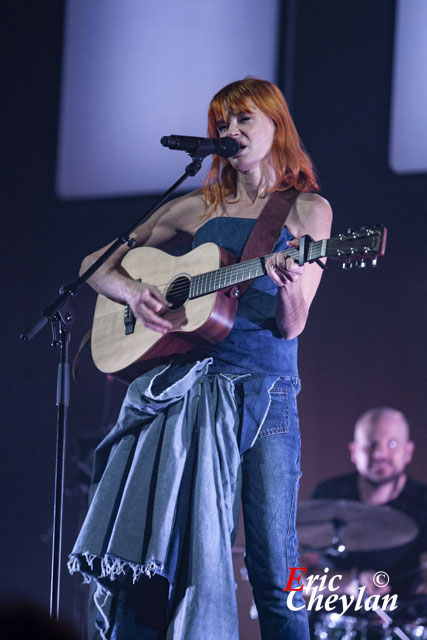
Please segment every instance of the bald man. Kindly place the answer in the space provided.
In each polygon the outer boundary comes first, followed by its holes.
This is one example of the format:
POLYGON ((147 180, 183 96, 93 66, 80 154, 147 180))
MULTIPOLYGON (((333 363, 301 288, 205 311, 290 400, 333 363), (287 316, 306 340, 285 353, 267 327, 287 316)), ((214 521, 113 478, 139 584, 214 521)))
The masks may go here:
POLYGON ((397 498, 404 488, 407 481, 405 469, 412 458, 415 444, 409 439, 409 426, 405 417, 402 413, 390 408, 380 408, 367 410, 355 423, 354 439, 349 445, 351 460, 355 465, 358 473, 357 480, 358 497, 362 501, 371 504, 386 504, 397 498))
POLYGON ((311 498, 356 500, 374 505, 386 505, 403 512, 413 518, 419 527, 419 532, 416 538, 407 544, 387 550, 349 553, 345 556, 336 558, 325 556, 323 565, 327 564, 346 577, 342 582, 343 591, 351 592, 354 588, 355 576, 369 594, 376 593, 381 595, 387 592, 397 593, 401 598, 408 598, 413 595, 427 592, 427 572, 422 572, 421 567, 427 547, 427 486, 420 484, 406 474, 406 467, 411 460, 414 450, 414 444, 410 439, 408 422, 402 413, 389 407, 369 409, 356 421, 353 440, 349 445, 351 459, 357 472, 324 481, 316 487, 311 498), (375 571, 386 571, 390 577, 390 585, 376 588, 372 580, 375 571))

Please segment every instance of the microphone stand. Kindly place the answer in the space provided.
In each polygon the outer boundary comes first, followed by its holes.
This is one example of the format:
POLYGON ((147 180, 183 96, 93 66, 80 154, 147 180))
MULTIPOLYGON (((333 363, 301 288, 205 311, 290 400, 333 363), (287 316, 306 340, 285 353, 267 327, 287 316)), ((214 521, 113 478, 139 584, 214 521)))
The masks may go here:
POLYGON ((201 168, 203 159, 208 154, 202 150, 198 150, 190 154, 192 161, 185 169, 184 173, 156 202, 145 214, 144 216, 119 235, 117 239, 77 280, 60 288, 59 295, 54 302, 44 309, 38 318, 29 329, 22 333, 20 337, 23 341, 28 341, 38 334, 47 323, 51 322, 52 336, 51 346, 60 348, 60 357, 58 366, 56 403, 57 407, 55 471, 52 551, 50 597, 50 617, 58 621, 59 616, 61 556, 64 483, 65 447, 70 388, 69 346, 71 339, 71 327, 74 322, 74 315, 70 301, 92 275, 96 271, 103 265, 112 254, 125 244, 131 249, 135 244, 135 239, 130 238, 130 234, 139 226, 148 220, 151 216, 180 185, 190 176, 195 176, 201 168))

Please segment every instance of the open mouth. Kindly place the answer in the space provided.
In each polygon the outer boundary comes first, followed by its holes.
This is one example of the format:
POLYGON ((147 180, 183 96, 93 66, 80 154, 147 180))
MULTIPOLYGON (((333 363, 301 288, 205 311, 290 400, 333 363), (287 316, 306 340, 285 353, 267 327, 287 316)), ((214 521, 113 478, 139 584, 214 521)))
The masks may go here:
POLYGON ((247 146, 241 143, 239 143, 239 150, 235 156, 236 157, 238 157, 246 147, 247 146))

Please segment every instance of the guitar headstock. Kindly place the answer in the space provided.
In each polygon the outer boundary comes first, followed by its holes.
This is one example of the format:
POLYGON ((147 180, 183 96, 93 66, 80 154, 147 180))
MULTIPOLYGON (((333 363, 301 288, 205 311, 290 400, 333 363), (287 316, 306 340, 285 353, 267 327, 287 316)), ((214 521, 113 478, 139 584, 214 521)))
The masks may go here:
POLYGON ((336 237, 327 241, 326 257, 339 260, 343 263, 343 268, 350 268, 354 260, 357 266, 362 268, 366 266, 367 259, 372 260, 372 266, 376 266, 378 257, 382 257, 385 253, 386 246, 387 230, 383 225, 376 225, 372 227, 362 227, 358 230, 348 229, 345 234, 340 234, 336 237))

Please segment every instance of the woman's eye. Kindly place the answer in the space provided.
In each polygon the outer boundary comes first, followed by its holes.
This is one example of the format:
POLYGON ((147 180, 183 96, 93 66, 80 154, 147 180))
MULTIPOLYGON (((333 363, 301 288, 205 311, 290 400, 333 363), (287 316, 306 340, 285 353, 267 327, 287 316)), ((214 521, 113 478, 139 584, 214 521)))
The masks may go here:
POLYGON ((242 122, 250 120, 250 117, 248 116, 244 116, 240 118, 240 122, 242 122))
POLYGON ((223 124, 222 125, 218 125, 217 128, 220 133, 226 130, 227 129, 227 125, 223 124))

